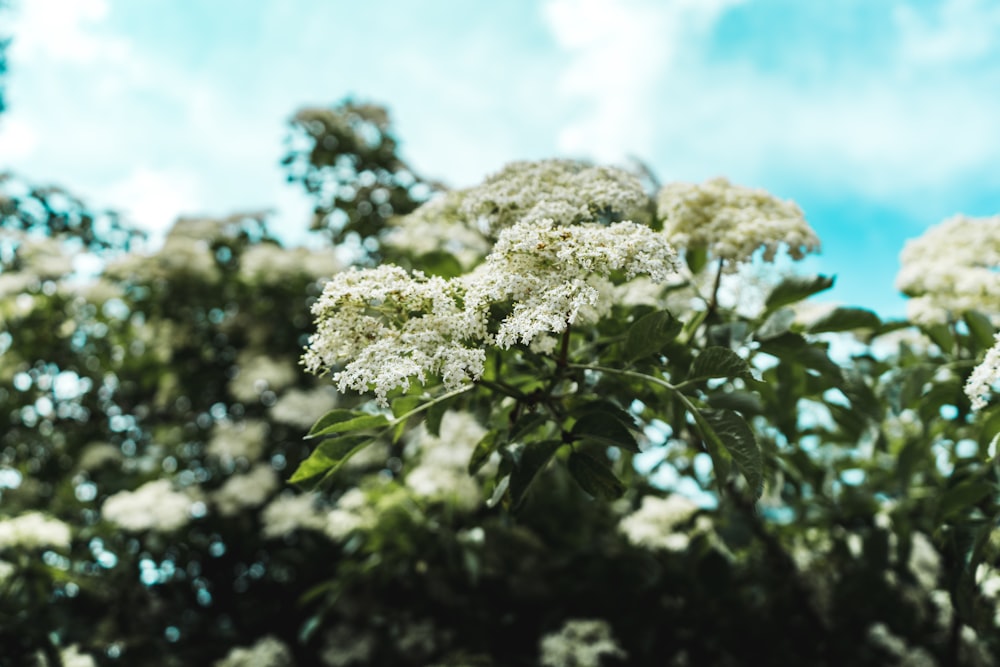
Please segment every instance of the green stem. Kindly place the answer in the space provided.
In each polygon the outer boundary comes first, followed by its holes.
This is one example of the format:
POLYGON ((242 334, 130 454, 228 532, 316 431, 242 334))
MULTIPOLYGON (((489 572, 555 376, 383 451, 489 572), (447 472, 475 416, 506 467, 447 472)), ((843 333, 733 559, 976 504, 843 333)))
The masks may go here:
POLYGON ((405 421, 414 415, 424 411, 439 403, 466 392, 475 387, 474 383, 473 385, 467 385, 443 394, 432 399, 427 402, 420 405, 389 422, 388 429, 405 421))
POLYGON ((477 381, 477 384, 491 389, 506 396, 512 397, 519 401, 527 400, 528 396, 516 388, 503 381, 497 381, 481 379, 477 381))

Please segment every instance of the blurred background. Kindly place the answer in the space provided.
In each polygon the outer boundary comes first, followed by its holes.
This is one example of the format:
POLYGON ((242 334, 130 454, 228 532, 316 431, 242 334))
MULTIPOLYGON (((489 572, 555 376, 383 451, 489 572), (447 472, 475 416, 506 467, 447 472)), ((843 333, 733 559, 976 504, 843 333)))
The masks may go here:
POLYGON ((902 315, 903 303, 893 285, 903 242, 952 214, 991 215, 1000 211, 1000 7, 989 0, 798 2, 794 0, 512 0, 500 3, 281 0, 199 2, 192 0, 10 0, 0 15, 0 34, 12 38, 4 87, 7 109, 0 119, 0 170, 70 187, 92 205, 118 210, 158 241, 178 214, 223 215, 235 210, 274 209, 273 228, 286 241, 304 240, 313 202, 286 182, 280 160, 286 151, 287 120, 300 105, 327 105, 348 96, 388 106, 406 159, 423 175, 456 186, 471 185, 511 160, 561 156, 617 162, 641 159, 663 180, 701 181, 719 175, 797 201, 825 245, 807 269, 838 275, 828 300, 873 308, 885 316, 902 315))

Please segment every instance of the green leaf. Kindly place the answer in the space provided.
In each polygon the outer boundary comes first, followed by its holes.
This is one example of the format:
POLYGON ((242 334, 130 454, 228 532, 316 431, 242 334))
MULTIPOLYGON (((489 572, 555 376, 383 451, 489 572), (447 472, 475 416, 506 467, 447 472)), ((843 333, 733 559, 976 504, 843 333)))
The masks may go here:
POLYGON ((306 436, 306 439, 325 438, 341 433, 377 428, 387 426, 389 422, 384 415, 374 415, 367 413, 344 410, 334 410, 323 417, 306 436))
POLYGON ((921 327, 924 332, 928 335, 937 346, 947 353, 954 350, 955 340, 951 328, 948 324, 941 323, 921 327))
POLYGON ((990 319, 985 315, 978 311, 967 311, 964 315, 964 320, 975 343, 978 351, 986 350, 992 347, 994 343, 994 328, 990 319))
POLYGON ((544 440, 536 442, 528 442, 520 452, 515 462, 514 468, 511 474, 510 485, 511 500, 514 507, 519 505, 526 491, 536 476, 549 462, 563 443, 557 440, 544 440))
POLYGON ((507 439, 510 443, 521 442, 529 434, 548 422, 547 416, 541 413, 527 413, 520 416, 511 427, 507 439))
POLYGON ((631 430, 611 411, 594 410, 586 413, 577 420, 571 430, 572 434, 580 439, 585 439, 597 442, 604 445, 617 447, 635 453, 640 452, 636 439, 631 430))
POLYGON ((597 498, 604 500, 613 500, 619 498, 624 494, 625 486, 613 473, 608 466, 587 453, 579 452, 574 452, 569 457, 568 466, 569 472, 581 487, 588 493, 597 498))
POLYGON ((746 479, 755 500, 761 496, 763 489, 763 461, 761 451, 752 431, 744 419, 738 413, 728 410, 703 410, 695 412, 695 419, 703 429, 707 428, 705 436, 716 441, 728 451, 746 479))
POLYGON ((395 418, 402 420, 397 423, 393 433, 393 442, 398 441, 405 430, 407 420, 401 418, 421 405, 424 401, 421 397, 413 395, 407 395, 392 400, 391 405, 392 412, 395 418))
POLYGON ((695 359, 687 381, 707 378, 722 377, 732 378, 737 377, 752 379, 751 371, 748 362, 729 348, 714 346, 708 348, 695 359))
POLYGON ((947 519, 959 514, 964 510, 975 505, 998 489, 995 483, 981 479, 969 479, 961 482, 944 492, 940 499, 938 509, 941 519, 947 519))
POLYGON ((664 346, 675 339, 682 329, 682 324, 667 311, 657 311, 646 315, 638 319, 628 330, 625 342, 625 352, 628 361, 635 361, 656 354, 661 351, 664 346))
POLYGON ((834 283, 834 278, 821 275, 811 277, 805 276, 791 276, 786 278, 773 289, 768 296, 765 303, 767 311, 771 311, 786 305, 800 301, 812 295, 826 290, 832 287, 834 283))
POLYGON ((847 331, 862 328, 878 329, 881 325, 881 320, 875 313, 868 309, 852 307, 837 307, 806 328, 810 333, 833 332, 847 331))
POLYGON ((441 250, 436 250, 422 255, 418 257, 414 265, 426 274, 433 276, 439 276, 445 278, 453 278, 463 274, 464 270, 460 262, 454 255, 449 252, 441 250))
POLYGON ((314 450, 306 460, 301 463, 289 481, 293 483, 299 483, 321 475, 327 476, 332 474, 356 453, 375 440, 370 436, 347 435, 324 441, 314 450))
POLYGON ((468 471, 470 475, 474 475, 479 472, 496 450, 501 440, 501 433, 498 431, 488 431, 480 440, 477 444, 470 458, 468 466, 468 471))
POLYGON ((707 264, 708 258, 707 247, 701 246, 699 247, 687 248, 685 251, 685 261, 692 274, 697 275, 707 264))

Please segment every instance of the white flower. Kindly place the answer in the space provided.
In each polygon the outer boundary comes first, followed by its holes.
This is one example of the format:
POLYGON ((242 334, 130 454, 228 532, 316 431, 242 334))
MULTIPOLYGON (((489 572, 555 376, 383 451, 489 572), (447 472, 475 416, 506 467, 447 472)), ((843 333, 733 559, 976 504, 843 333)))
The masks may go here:
POLYGON ((103 518, 131 532, 138 532, 149 530, 160 532, 171 532, 185 525, 191 517, 191 510, 194 503, 187 494, 173 491, 169 480, 160 479, 146 483, 134 491, 123 491, 115 494, 106 499, 101 509, 103 518))
POLYGON ((260 243, 250 247, 241 255, 239 271, 241 279, 249 283, 279 284, 291 278, 304 277, 311 279, 328 277, 340 272, 343 268, 332 250, 316 251, 301 247, 285 248, 273 243, 260 243))
POLYGON ((245 349, 240 352, 237 357, 238 374, 230 381, 229 386, 230 391, 237 400, 247 403, 256 401, 262 392, 266 390, 277 392, 294 383, 298 376, 298 372, 294 364, 290 361, 245 349))
POLYGON ((337 394, 331 387, 320 387, 312 390, 291 389, 283 393, 269 410, 270 416, 274 421, 298 427, 304 429, 309 429, 320 416, 335 408, 337 404, 337 394))
POLYGON ((0 586, 9 578, 13 575, 16 570, 15 565, 7 561, 0 560, 0 586))
POLYGON ((292 667, 294 663, 291 652, 283 642, 271 636, 265 636, 250 647, 240 647, 232 649, 224 659, 214 662, 214 667, 292 667))
POLYGON ((468 473, 468 465, 475 447, 487 431, 470 413, 448 410, 442 417, 438 438, 430 435, 423 424, 417 428, 405 451, 406 457, 420 456, 420 463, 405 476, 405 485, 418 496, 432 500, 445 500, 451 502, 456 508, 467 511, 475 509, 482 501, 480 486, 468 473))
POLYGON ((900 256, 901 268, 896 281, 897 288, 911 298, 907 305, 908 315, 912 321, 930 324, 948 321, 969 310, 979 310, 994 319, 994 324, 1000 321, 1000 216, 973 218, 959 215, 951 218, 928 230, 921 236, 907 242, 900 256))
POLYGON ((343 625, 335 628, 326 635, 324 647, 320 656, 323 663, 329 667, 347 667, 351 665, 370 665, 371 655, 375 647, 375 639, 370 633, 358 631, 343 625))
POLYGON ((727 270, 734 270, 736 263, 748 261, 758 249, 764 248, 764 260, 772 262, 780 246, 786 247, 791 258, 802 259, 806 253, 818 250, 820 241, 804 219, 801 209, 792 202, 778 199, 763 190, 732 185, 725 178, 716 178, 703 184, 675 183, 664 186, 657 195, 657 211, 667 238, 677 246, 690 251, 705 247, 714 258, 726 260, 727 270))
POLYGON ((656 549, 664 549, 670 551, 680 551, 687 548, 689 539, 686 534, 673 530, 678 526, 688 521, 700 508, 691 501, 679 494, 672 494, 665 498, 647 495, 643 497, 640 509, 621 520, 619 529, 633 545, 656 549))
POLYGON ((941 559, 940 555, 929 538, 923 533, 915 532, 912 537, 908 568, 915 577, 919 585, 926 590, 932 590, 936 588, 941 569, 941 559))
POLYGON ((421 464, 409 472, 405 478, 405 484, 418 496, 433 500, 444 500, 450 502, 458 509, 465 511, 471 511, 479 505, 482 499, 479 484, 463 469, 457 469, 428 464, 421 464))
POLYGON ((24 549, 41 549, 48 548, 65 549, 69 548, 71 540, 71 531, 69 525, 57 519, 37 511, 33 511, 11 518, 0 520, 0 550, 7 548, 16 547, 24 549))
POLYGON ((93 657, 88 654, 79 652, 78 646, 74 644, 67 647, 60 652, 63 667, 96 667, 96 663, 93 657))
POLYGON ((227 465, 240 458, 255 462, 262 455, 267 443, 268 426, 266 422, 252 419, 246 419, 237 422, 225 421, 219 421, 214 424, 211 436, 207 448, 207 453, 219 459, 227 465))
POLYGON ((647 209, 649 201, 640 181, 632 174, 617 168, 594 166, 584 162, 559 159, 512 162, 479 185, 466 191, 460 209, 469 220, 483 220, 487 232, 493 234, 522 221, 533 222, 548 218, 561 226, 582 222, 632 219, 647 209))
POLYGON ((274 468, 268 463, 258 463, 247 473, 232 476, 217 490, 211 494, 211 499, 223 516, 234 516, 244 509, 260 506, 279 488, 280 482, 274 468))
POLYGON ((971 402, 973 410, 979 410, 987 406, 987 397, 993 392, 995 387, 1000 383, 1000 332, 995 337, 996 343, 987 352, 982 362, 974 368, 965 385, 965 391, 971 402))
POLYGON ((353 488, 343 494, 337 502, 335 508, 328 513, 324 532, 333 540, 340 541, 356 530, 373 527, 377 522, 377 514, 374 508, 369 504, 364 492, 357 488, 353 488))
POLYGON ((454 190, 437 196, 407 215, 391 219, 384 242, 388 247, 397 248, 418 256, 444 250, 455 256, 463 267, 469 268, 488 254, 492 241, 461 213, 460 208, 466 194, 465 190, 454 190))
POLYGON ((614 638, 610 625, 605 620, 572 619, 565 622, 559 632, 546 635, 540 641, 541 657, 541 664, 550 667, 600 667, 604 656, 623 658, 627 655, 614 638))
POLYGON ((326 516, 316 508, 317 497, 313 494, 305 494, 295 495, 283 494, 273 499, 264 509, 261 514, 263 535, 268 538, 284 537, 298 530, 306 530, 323 531, 326 524, 326 516))

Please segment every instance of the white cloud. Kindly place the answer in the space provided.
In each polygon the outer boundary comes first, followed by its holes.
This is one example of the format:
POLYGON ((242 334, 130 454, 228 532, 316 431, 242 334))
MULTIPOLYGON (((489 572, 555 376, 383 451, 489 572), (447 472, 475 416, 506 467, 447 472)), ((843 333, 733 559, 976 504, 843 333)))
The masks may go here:
POLYGON ((12 61, 39 59, 87 65, 110 60, 121 62, 127 59, 130 51, 129 43, 124 39, 104 33, 99 27, 108 16, 109 8, 107 0, 16 0, 13 9, 12 33, 16 36, 9 53, 12 61))
POLYGON ((998 34, 1000 30, 1000 6, 993 0, 945 0, 941 5, 929 12, 919 12, 912 5, 900 4, 895 9, 895 19, 901 33, 900 51, 904 61, 920 66, 940 64, 963 64, 997 54, 1000 49, 998 34))
POLYGON ((6 160, 17 160, 22 159, 32 154, 38 144, 38 133, 31 125, 21 118, 1 118, 0 123, 0 153, 6 160))
POLYGON ((109 202, 113 208, 125 214, 129 221, 152 234, 154 240, 163 234, 180 215, 198 213, 203 206, 203 202, 196 173, 177 169, 157 169, 141 166, 136 168, 124 179, 111 184, 99 194, 99 200, 109 202))

